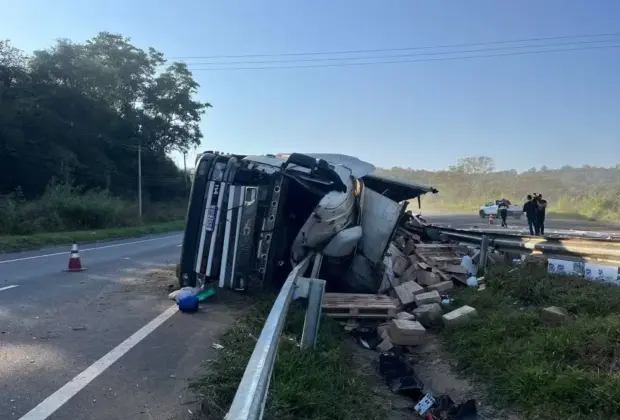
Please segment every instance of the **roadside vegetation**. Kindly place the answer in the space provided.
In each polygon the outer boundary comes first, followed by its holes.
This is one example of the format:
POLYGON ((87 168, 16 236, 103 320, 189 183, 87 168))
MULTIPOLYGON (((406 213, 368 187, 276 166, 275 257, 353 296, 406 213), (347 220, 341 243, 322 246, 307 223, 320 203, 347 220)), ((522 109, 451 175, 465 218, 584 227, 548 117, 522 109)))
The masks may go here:
POLYGON ((469 377, 473 376, 486 384, 491 400, 500 406, 516 408, 525 413, 527 419, 569 419, 580 420, 620 418, 620 287, 592 282, 581 278, 550 275, 542 268, 527 267, 511 272, 506 269, 496 269, 486 276, 487 290, 464 289, 454 295, 457 305, 466 304, 477 308, 480 317, 470 325, 443 333, 444 346, 453 356, 459 369, 469 377), (564 307, 572 315, 566 323, 555 326, 544 326, 540 320, 540 309, 550 306, 564 307))
MULTIPOLYGON (((141 225, 137 203, 117 197, 106 191, 98 190, 92 190, 84 191, 66 184, 50 184, 41 197, 31 200, 26 200, 18 194, 0 197, 0 235, 25 235, 49 232, 61 232, 137 226, 141 225)), ((142 222, 149 224, 184 220, 187 204, 186 200, 179 199, 177 203, 144 203, 143 207, 144 213, 142 222)))
POLYGON ((535 168, 519 173, 514 170, 496 171, 494 162, 490 157, 479 156, 461 159, 454 165, 444 171, 430 171, 396 167, 380 171, 384 174, 394 178, 432 185, 440 191, 437 195, 428 194, 422 198, 422 210, 439 210, 477 214, 481 206, 490 201, 504 197, 517 204, 523 204, 527 195, 535 192, 543 194, 549 203, 548 216, 581 220, 597 220, 613 222, 620 222, 620 165, 610 168, 584 166, 580 168, 566 166, 559 169, 535 168))
POLYGON ((41 197, 31 200, 26 200, 18 193, 0 197, 0 252, 16 251, 39 248, 47 245, 66 244, 73 242, 92 242, 117 238, 132 237, 153 233, 161 233, 183 229, 187 204, 186 199, 180 199, 176 202, 162 203, 144 203, 142 220, 140 220, 136 203, 117 197, 106 191, 80 189, 67 184, 54 183, 49 185, 41 197))
MULTIPOLYGON (((329 318, 322 318, 317 347, 313 352, 302 352, 298 346, 302 331, 304 310, 295 303, 290 312, 279 348, 274 374, 271 381, 269 397, 264 418, 278 420, 372 420, 386 417, 385 404, 373 392, 372 380, 375 374, 356 369, 353 361, 354 355, 350 340, 345 339, 342 327, 329 318)), ((274 299, 261 299, 238 323, 224 334, 218 342, 225 347, 218 352, 218 357, 209 363, 207 376, 196 385, 204 396, 202 419, 210 420, 222 419, 231 403, 274 299)))
POLYGON ((202 134, 199 127, 200 119, 210 104, 195 99, 199 88, 186 64, 179 62, 168 62, 162 53, 153 48, 141 49, 132 44, 130 39, 118 34, 102 32, 80 44, 63 38, 49 47, 26 54, 7 40, 0 40, 0 216, 0 241, 3 250, 65 242, 67 238, 84 238, 100 239, 160 230, 174 222, 184 219, 189 191, 189 173, 179 169, 169 156, 171 151, 184 152, 200 145, 202 134), (138 151, 141 156, 143 219, 138 218, 138 151))
POLYGON ((112 228, 97 230, 87 230, 67 232, 50 232, 38 233, 27 235, 0 235, 0 252, 9 252, 40 248, 46 246, 62 244, 70 244, 73 242, 84 243, 88 243, 119 238, 123 238, 136 237, 149 234, 153 234, 177 231, 184 229, 184 220, 118 228, 112 228))

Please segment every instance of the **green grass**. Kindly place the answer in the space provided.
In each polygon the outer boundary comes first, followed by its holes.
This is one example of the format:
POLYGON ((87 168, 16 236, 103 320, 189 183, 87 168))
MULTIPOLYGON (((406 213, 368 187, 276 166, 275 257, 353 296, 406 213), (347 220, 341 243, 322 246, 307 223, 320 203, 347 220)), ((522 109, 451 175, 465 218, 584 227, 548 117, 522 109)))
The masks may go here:
MULTIPOLYGON (((299 342, 303 321, 303 309, 295 304, 289 314, 284 334, 280 343, 274 374, 272 378, 265 418, 273 420, 372 420, 386 417, 385 402, 378 400, 373 391, 372 378, 366 373, 359 371, 354 367, 351 343, 338 324, 327 318, 322 319, 317 348, 311 352, 303 352, 295 344, 299 342)), ((273 299, 261 299, 238 323, 224 334, 219 341, 225 348, 218 352, 218 357, 208 365, 209 374, 196 385, 205 396, 203 406, 209 406, 210 412, 202 417, 210 420, 223 418, 234 397, 236 390, 271 306, 273 299)))
POLYGON ((495 269, 487 277, 487 290, 479 292, 468 288, 455 293, 456 305, 467 304, 476 308, 480 316, 476 321, 465 327, 443 333, 444 346, 454 357, 459 368, 468 376, 483 380, 488 386, 491 400, 500 406, 516 408, 525 413, 527 419, 567 419, 582 420, 620 418, 620 287, 592 282, 579 278, 548 275, 544 269, 523 268, 511 273, 504 269, 495 269), (547 306, 561 306, 568 310, 574 318, 571 322, 555 327, 544 326, 540 322, 540 309, 547 306))
POLYGON ((34 249, 50 245, 69 244, 73 242, 93 242, 117 238, 123 238, 141 236, 146 234, 159 233, 181 230, 184 228, 184 220, 146 225, 137 226, 105 229, 64 232, 35 233, 30 235, 0 235, 0 252, 21 251, 21 250, 34 249))

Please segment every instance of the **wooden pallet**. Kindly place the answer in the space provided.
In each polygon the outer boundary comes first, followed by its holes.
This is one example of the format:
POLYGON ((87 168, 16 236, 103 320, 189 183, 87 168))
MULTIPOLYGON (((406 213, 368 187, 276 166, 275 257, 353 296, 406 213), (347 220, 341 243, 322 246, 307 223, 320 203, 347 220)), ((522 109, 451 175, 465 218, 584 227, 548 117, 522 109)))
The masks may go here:
POLYGON ((395 317, 398 310, 397 306, 390 297, 383 295, 336 293, 325 293, 323 301, 323 310, 325 314, 333 318, 355 319, 359 318, 374 319, 390 319, 395 317))

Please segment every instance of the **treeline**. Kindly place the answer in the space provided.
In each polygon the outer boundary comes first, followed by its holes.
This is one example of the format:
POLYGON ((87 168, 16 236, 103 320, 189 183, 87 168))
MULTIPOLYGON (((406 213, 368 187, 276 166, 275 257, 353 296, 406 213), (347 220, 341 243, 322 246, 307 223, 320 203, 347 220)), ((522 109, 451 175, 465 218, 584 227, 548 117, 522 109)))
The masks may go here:
POLYGON ((480 206, 487 202, 504 197, 516 203, 522 204, 527 194, 542 193, 549 202, 551 211, 561 213, 603 220, 620 221, 620 165, 610 168, 594 167, 586 165, 580 168, 565 166, 559 169, 535 168, 519 173, 515 170, 497 171, 491 158, 478 156, 462 159, 445 171, 429 171, 398 167, 380 170, 387 176, 431 185, 440 190, 438 194, 425 196, 422 201, 423 209, 434 210, 434 209, 477 212, 480 206))
MULTIPOLYGON (((186 151, 200 144, 202 134, 198 124, 208 105, 194 99, 199 87, 186 65, 178 62, 168 63, 162 53, 152 48, 144 50, 132 45, 129 39, 120 35, 103 32, 82 44, 60 39, 50 48, 27 55, 7 41, 0 41, 0 214, 16 214, 14 223, 0 222, 0 233, 21 233, 40 230, 92 228, 135 223, 135 217, 122 217, 122 208, 137 201, 138 179, 138 150, 141 149, 144 209, 148 215, 162 203, 181 203, 177 207, 185 207, 189 182, 186 176, 166 154, 173 150, 186 151), (106 208, 112 206, 118 210, 116 215, 94 217, 89 221, 87 207, 98 208, 97 203, 106 208), (47 219, 36 224, 20 215, 22 209, 35 218, 40 216, 47 219), (54 210, 62 204, 63 195, 67 200, 63 209, 54 210), (46 209, 47 214, 38 214, 37 208, 46 209)), ((138 214, 135 206, 129 214, 138 214)))

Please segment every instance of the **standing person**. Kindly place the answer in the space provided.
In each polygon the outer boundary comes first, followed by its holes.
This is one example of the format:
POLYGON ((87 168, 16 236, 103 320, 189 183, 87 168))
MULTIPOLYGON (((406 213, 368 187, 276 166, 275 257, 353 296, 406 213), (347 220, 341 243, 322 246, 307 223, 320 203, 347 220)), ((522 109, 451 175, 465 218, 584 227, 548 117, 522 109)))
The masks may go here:
POLYGON ((547 201, 543 199, 542 194, 538 194, 537 201, 537 209, 536 218, 538 230, 540 235, 544 236, 544 225, 547 205, 547 201))
POLYGON ((507 228, 507 226, 508 203, 506 199, 502 198, 498 204, 498 211, 500 215, 502 221, 501 226, 507 228))
POLYGON ((535 233, 536 219, 536 208, 533 199, 532 195, 527 195, 527 200, 523 207, 523 211, 526 215, 530 234, 532 237, 535 233))

